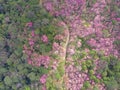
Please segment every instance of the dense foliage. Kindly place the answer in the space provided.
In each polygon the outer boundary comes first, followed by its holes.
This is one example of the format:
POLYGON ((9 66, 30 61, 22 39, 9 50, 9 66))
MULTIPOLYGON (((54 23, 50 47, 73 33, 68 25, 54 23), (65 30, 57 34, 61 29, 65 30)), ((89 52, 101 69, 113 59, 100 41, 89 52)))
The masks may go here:
POLYGON ((120 0, 0 0, 0 90, 62 90, 120 90, 120 0))
MULTIPOLYGON (((54 37, 58 30, 56 32, 56 27, 53 22, 53 18, 50 14, 46 12, 46 10, 42 8, 39 4, 39 0, 1 0, 0 3, 0 90, 18 90, 16 89, 23 90, 31 90, 28 88, 32 88, 32 90, 34 90, 34 88, 39 88, 40 90, 41 85, 39 82, 40 77, 44 74, 47 74, 49 70, 49 68, 46 68, 42 65, 47 65, 43 63, 39 67, 35 65, 36 66, 33 66, 30 64, 28 59, 29 57, 28 53, 26 54, 25 52, 29 51, 30 53, 30 49, 31 47, 31 51, 39 54, 46 55, 46 53, 51 51, 52 47, 52 42, 53 44, 54 37), (48 38, 48 39, 47 43, 44 43, 44 38, 48 38), (33 45, 32 41, 35 41, 34 49, 33 51, 32 45, 33 45), (39 39, 41 36, 41 40, 39 39), (42 43, 42 39, 43 37, 43 41, 42 43), (26 46, 27 50, 25 48, 26 46)), ((47 56, 41 56, 42 59, 47 58, 47 56)))

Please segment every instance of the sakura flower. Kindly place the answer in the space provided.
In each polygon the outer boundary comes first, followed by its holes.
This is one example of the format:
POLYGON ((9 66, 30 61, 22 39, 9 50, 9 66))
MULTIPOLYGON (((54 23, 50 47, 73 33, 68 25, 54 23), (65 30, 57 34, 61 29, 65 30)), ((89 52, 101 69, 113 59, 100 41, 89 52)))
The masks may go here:
POLYGON ((55 61, 54 60, 52 67, 55 71, 56 70, 58 65, 59 64, 55 61))
POLYGON ((56 35, 55 38, 57 40, 62 40, 63 38, 63 36, 59 34, 60 35, 56 35))
POLYGON ((65 23, 61 21, 61 22, 58 23, 59 26, 65 26, 65 23))
POLYGON ((54 42, 52 46, 53 51, 54 50, 58 50, 59 46, 59 44, 55 42, 54 42))
POLYGON ((24 50, 27 50, 27 46, 25 44, 23 47, 24 50))
POLYGON ((68 51, 70 55, 71 55, 75 54, 75 50, 73 49, 69 49, 68 51))
POLYGON ((92 38, 87 42, 92 46, 96 46, 96 40, 93 38, 92 38))
POLYGON ((42 90, 47 90, 45 86, 44 87, 43 85, 42 90))
POLYGON ((50 57, 49 56, 45 56, 41 55, 43 56, 39 55, 34 55, 33 57, 33 61, 35 66, 41 66, 42 65, 46 68, 48 68, 49 60, 50 62, 50 57))
POLYGON ((116 18, 116 22, 117 20, 119 23, 120 19, 120 18, 116 18))
POLYGON ((26 22, 26 26, 31 27, 33 26, 33 23, 32 22, 28 22, 27 24, 26 22))
POLYGON ((32 51, 30 50, 25 50, 25 52, 29 57, 32 53, 32 51))
POLYGON ((77 43, 77 47, 81 47, 82 43, 81 45, 81 41, 78 41, 77 43))
POLYGON ((29 57, 28 60, 28 64, 32 65, 32 61, 29 57))
POLYGON ((44 4, 45 8, 49 11, 52 11, 53 9, 53 7, 52 2, 47 2, 44 4))
POLYGON ((46 83, 47 75, 45 74, 41 76, 40 79, 40 83, 45 84, 46 83))
POLYGON ((101 75, 99 73, 97 76, 98 79, 101 79, 101 75))
POLYGON ((44 34, 41 38, 41 39, 44 43, 48 43, 48 37, 45 35, 44 34))
POLYGON ((31 33, 32 38, 33 37, 35 36, 35 32, 33 30, 31 33))
POLYGON ((34 45, 34 41, 32 40, 30 40, 29 43, 30 46, 34 45))

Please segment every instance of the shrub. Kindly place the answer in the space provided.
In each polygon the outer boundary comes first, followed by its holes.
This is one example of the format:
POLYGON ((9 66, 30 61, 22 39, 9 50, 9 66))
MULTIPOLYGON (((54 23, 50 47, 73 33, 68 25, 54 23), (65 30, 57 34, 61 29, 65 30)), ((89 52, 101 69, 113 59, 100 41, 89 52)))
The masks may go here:
POLYGON ((7 75, 4 79, 4 83, 7 85, 12 85, 12 81, 10 77, 8 76, 7 75))
POLYGON ((106 82, 106 84, 107 90, 117 90, 119 86, 119 84, 114 80, 111 81, 113 82, 106 82))
POLYGON ((91 86, 90 83, 88 81, 85 81, 83 87, 85 87, 85 89, 91 88, 89 87, 91 86))

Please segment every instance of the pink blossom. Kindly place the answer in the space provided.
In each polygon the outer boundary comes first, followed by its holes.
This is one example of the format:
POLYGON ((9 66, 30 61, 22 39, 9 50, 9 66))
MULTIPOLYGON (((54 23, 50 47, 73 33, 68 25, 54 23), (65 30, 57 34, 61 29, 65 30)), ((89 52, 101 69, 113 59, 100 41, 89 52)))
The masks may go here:
POLYGON ((35 32, 33 30, 31 33, 32 38, 33 37, 35 36, 35 32))
POLYGON ((49 11, 52 11, 53 10, 53 6, 52 2, 47 2, 44 4, 45 8, 49 11))
POLYGON ((44 87, 43 85, 42 90, 47 90, 45 86, 44 87))
POLYGON ((56 70, 58 65, 59 64, 55 61, 54 60, 52 67, 55 71, 56 70))
POLYGON ((43 63, 40 63, 44 65, 44 67, 48 68, 48 66, 50 58, 49 56, 43 56, 43 59, 41 59, 42 61, 41 62, 43 63))
POLYGON ((56 35, 55 38, 57 40, 63 40, 63 36, 59 34, 60 35, 56 35))
POLYGON ((96 46, 96 40, 92 38, 87 42, 92 46, 96 46))
POLYGON ((65 26, 65 23, 62 21, 57 24, 60 26, 65 26))
POLYGON ((78 40, 77 47, 81 47, 82 43, 79 41, 78 40))
POLYGON ((71 55, 75 54, 75 50, 73 49, 69 49, 68 51, 70 55, 71 55))
POLYGON ((91 81, 91 84, 94 85, 96 83, 93 81, 91 81))
POLYGON ((86 79, 87 80, 89 80, 88 76, 86 79))
POLYGON ((27 46, 25 44, 23 47, 24 50, 27 50, 27 46))
POLYGON ((98 79, 101 79, 101 75, 99 73, 97 76, 98 79))
POLYGON ((34 41, 32 40, 30 40, 29 43, 30 46, 34 45, 34 41))
POLYGON ((34 64, 34 66, 41 66, 42 65, 46 68, 48 68, 49 60, 50 62, 50 57, 48 56, 41 55, 43 56, 39 55, 32 56, 33 58, 33 60, 32 60, 34 64))
POLYGON ((28 22, 27 24, 26 22, 26 26, 32 27, 33 25, 33 23, 32 22, 28 22))
POLYGON ((44 43, 48 43, 48 37, 45 35, 44 34, 41 38, 41 39, 44 43))
POLYGON ((54 42, 52 46, 53 51, 54 50, 58 50, 59 46, 59 44, 55 42, 54 42))
POLYGON ((40 83, 45 84, 46 83, 47 75, 45 74, 41 76, 40 79, 40 83))
POLYGON ((116 18, 116 21, 120 21, 120 18, 116 18))
POLYGON ((29 57, 28 60, 28 64, 32 65, 32 61, 29 57))
POLYGON ((25 52, 29 57, 32 53, 32 51, 30 50, 25 50, 25 52))

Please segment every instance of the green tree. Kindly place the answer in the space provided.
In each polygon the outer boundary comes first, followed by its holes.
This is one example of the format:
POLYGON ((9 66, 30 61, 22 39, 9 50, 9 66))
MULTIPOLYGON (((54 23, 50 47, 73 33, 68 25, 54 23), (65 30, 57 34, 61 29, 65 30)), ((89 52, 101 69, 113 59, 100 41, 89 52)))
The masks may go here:
POLYGON ((12 79, 8 76, 7 75, 4 79, 4 83, 7 85, 12 85, 12 79))

